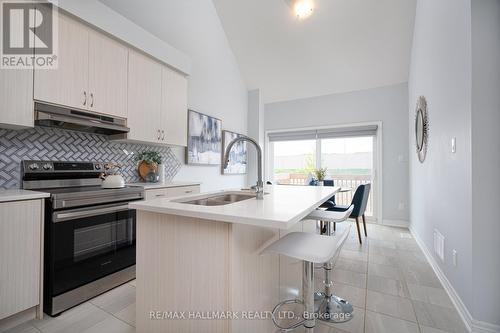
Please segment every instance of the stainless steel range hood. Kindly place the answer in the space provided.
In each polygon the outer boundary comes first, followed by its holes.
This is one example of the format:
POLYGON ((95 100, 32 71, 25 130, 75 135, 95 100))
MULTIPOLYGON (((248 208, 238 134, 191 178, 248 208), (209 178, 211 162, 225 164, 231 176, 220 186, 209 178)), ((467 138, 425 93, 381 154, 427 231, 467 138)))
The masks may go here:
POLYGON ((126 125, 126 120, 121 118, 117 118, 97 114, 85 111, 77 110, 36 102, 35 105, 35 125, 39 126, 52 127, 76 131, 108 135, 124 134, 131 130, 126 125))

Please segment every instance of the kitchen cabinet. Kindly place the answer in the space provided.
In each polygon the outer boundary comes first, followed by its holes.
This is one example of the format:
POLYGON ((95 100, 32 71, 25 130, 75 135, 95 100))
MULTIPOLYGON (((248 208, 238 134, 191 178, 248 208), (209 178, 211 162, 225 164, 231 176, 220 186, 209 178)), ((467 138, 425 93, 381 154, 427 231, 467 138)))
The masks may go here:
POLYGON ((169 197, 173 197, 185 195, 194 194, 200 193, 200 187, 198 186, 190 186, 188 187, 177 187, 167 188, 167 196, 169 197))
POLYGON ((127 125, 130 129, 129 134, 112 137, 116 139, 149 143, 187 146, 187 79, 185 75, 120 42, 66 14, 60 13, 58 23, 57 69, 35 68, 34 71, 25 70, 2 71, 0 81, 0 98, 4 102, 0 109, 0 127, 34 127, 33 106, 35 101, 127 119, 127 125))
POLYGON ((42 235, 43 231, 43 200, 23 200, 25 201, 4 202, 0 203, 0 260, 2 269, 0 271, 0 320, 36 306, 41 306, 42 235))
POLYGON ((161 141, 172 145, 183 146, 187 146, 187 78, 183 75, 163 65, 162 74, 162 86, 161 123, 160 121, 162 136, 161 141))
POLYGON ((89 110, 118 117, 127 118, 127 92, 128 48, 116 41, 96 31, 90 31, 89 36, 89 86, 88 88, 90 100, 88 105, 89 110))
POLYGON ((126 139, 137 141, 157 143, 161 142, 161 131, 160 127, 161 111, 161 99, 162 69, 161 65, 148 57, 132 50, 129 52, 128 75, 128 111, 127 124, 130 129, 126 139))
POLYGON ((187 80, 185 76, 146 56, 131 50, 129 54, 128 89, 128 125, 131 131, 127 136, 128 140, 184 146, 187 146, 187 80))
POLYGON ((185 195, 194 194, 200 193, 200 185, 194 185, 192 186, 171 187, 165 188, 161 188, 151 189, 145 190, 145 199, 148 200, 157 198, 168 197, 173 197, 185 195))
POLYGON ((0 127, 19 129, 26 128, 34 126, 33 99, 33 71, 26 69, 0 69, 0 127))
POLYGON ((90 102, 90 93, 88 89, 89 59, 89 29, 84 25, 76 21, 65 15, 60 14, 58 22, 59 26, 58 30, 59 34, 57 59, 58 63, 57 69, 35 69, 34 80, 34 99, 40 101, 75 108, 84 109, 88 109, 90 102))
POLYGON ((125 118, 127 114, 127 74, 128 48, 120 43, 97 31, 93 30, 85 25, 65 15, 59 14, 58 69, 36 69, 34 79, 34 99, 40 101, 63 106, 96 112, 103 114, 125 118))

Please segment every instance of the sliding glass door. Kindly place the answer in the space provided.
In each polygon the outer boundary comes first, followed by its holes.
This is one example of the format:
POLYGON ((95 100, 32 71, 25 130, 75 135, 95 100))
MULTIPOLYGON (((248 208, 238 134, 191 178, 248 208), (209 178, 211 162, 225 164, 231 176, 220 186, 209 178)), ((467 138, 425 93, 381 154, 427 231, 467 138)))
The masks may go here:
POLYGON ((342 205, 349 205, 357 187, 362 184, 371 183, 372 187, 365 215, 374 220, 377 215, 376 194, 377 184, 376 180, 377 152, 377 126, 357 127, 349 127, 269 133, 268 176, 275 184, 286 185, 308 185, 316 169, 323 168, 327 169, 326 179, 334 181, 334 185, 341 187, 346 190, 336 195, 336 203, 342 205))
MULTIPOLYGON (((370 136, 358 137, 321 139, 321 162, 320 166, 327 169, 327 179, 333 179, 336 186, 353 189, 342 193, 336 195, 336 203, 346 205, 350 203, 354 194, 355 189, 361 184, 372 183, 374 179, 374 137, 370 136)), ((373 192, 370 196, 365 215, 368 216, 373 216, 373 192)))
POLYGON ((305 185, 309 174, 316 168, 316 140, 296 140, 292 141, 278 141, 273 143, 273 179, 275 183, 280 184, 305 185))

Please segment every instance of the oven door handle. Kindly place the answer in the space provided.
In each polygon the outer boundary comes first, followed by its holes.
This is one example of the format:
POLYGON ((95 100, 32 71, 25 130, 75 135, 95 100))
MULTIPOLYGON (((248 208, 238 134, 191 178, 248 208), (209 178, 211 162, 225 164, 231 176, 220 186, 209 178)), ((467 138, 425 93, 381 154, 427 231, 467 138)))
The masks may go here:
POLYGON ((85 210, 74 211, 66 212, 55 213, 53 218, 53 222, 56 223, 74 219, 95 216, 110 213, 114 213, 129 210, 128 205, 118 205, 120 206, 115 206, 103 208, 96 208, 85 210))

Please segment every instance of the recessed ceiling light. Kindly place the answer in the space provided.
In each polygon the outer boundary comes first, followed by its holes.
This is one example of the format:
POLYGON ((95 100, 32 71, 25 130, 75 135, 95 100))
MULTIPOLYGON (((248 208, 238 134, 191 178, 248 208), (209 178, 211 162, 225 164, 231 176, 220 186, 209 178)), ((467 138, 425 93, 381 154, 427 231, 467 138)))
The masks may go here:
POLYGON ((313 0, 293 0, 289 3, 291 3, 292 8, 295 15, 298 19, 304 19, 310 16, 313 12, 314 8, 314 4, 313 0))

